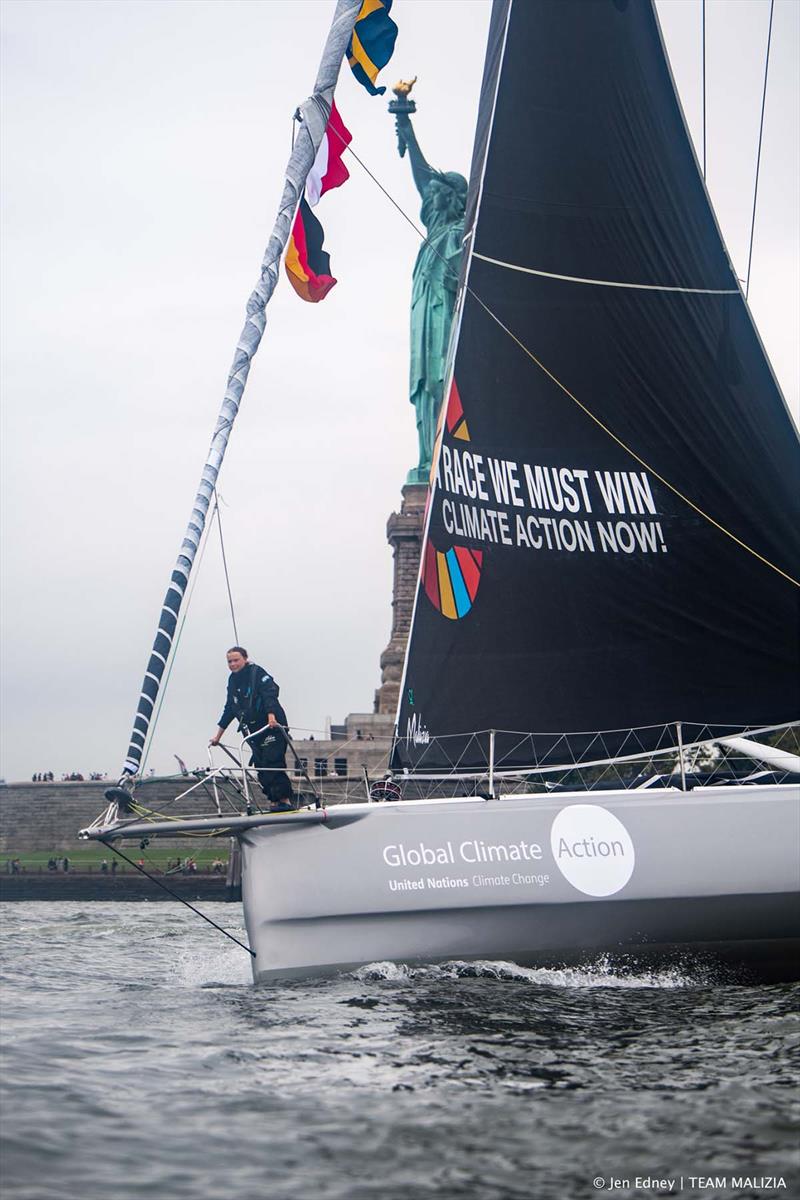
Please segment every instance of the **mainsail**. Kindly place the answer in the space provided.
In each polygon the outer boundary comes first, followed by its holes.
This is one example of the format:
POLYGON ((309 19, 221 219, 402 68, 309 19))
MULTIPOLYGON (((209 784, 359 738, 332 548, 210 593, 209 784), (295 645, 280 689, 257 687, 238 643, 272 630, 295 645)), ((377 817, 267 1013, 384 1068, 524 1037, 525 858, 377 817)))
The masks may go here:
POLYGON ((722 242, 677 99, 653 6, 646 0, 495 0, 470 188, 466 281, 398 717, 396 768, 479 768, 487 762, 487 739, 467 736, 474 730, 521 731, 495 734, 494 762, 505 767, 624 751, 629 730, 638 729, 637 747, 662 745, 665 727, 681 722, 685 738, 791 721, 799 716, 798 605, 800 570, 800 444, 722 242))

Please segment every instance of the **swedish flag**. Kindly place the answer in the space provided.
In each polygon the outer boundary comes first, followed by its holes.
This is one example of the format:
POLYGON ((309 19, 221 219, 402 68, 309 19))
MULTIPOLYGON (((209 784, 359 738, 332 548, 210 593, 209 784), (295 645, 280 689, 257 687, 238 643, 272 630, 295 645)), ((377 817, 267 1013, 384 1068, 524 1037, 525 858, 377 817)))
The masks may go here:
POLYGON ((373 96, 383 94, 387 88, 374 86, 378 73, 388 63, 393 53, 398 28, 388 15, 393 0, 364 0, 356 20, 347 52, 348 61, 354 76, 373 96))

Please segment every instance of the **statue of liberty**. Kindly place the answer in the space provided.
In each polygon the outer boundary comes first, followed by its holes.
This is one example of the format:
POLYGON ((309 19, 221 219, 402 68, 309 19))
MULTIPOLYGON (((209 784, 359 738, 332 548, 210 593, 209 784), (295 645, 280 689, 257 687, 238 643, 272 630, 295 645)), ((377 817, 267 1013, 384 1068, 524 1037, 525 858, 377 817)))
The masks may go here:
POLYGON ((388 107, 395 115, 400 157, 408 151, 415 183, 422 199, 421 218, 426 228, 427 240, 420 248, 413 271, 411 316, 410 401, 414 405, 419 443, 419 464, 408 473, 407 483, 428 483, 438 416, 442 398, 450 332, 458 284, 468 181, 456 172, 438 172, 428 164, 418 144, 410 119, 417 106, 407 98, 413 82, 397 84, 393 90, 397 99, 388 107))

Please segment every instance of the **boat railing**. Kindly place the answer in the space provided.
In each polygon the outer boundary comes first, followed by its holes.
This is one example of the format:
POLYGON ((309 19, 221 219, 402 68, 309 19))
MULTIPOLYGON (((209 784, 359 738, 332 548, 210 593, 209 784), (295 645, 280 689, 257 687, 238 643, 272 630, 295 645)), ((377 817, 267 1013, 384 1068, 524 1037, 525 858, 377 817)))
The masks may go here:
POLYGON ((689 791, 700 784, 743 783, 758 779, 790 782, 800 775, 800 726, 798 722, 741 729, 735 736, 720 727, 675 722, 668 725, 596 733, 536 734, 505 730, 485 730, 471 734, 431 737, 412 769, 394 769, 391 777, 403 787, 404 798, 413 792, 418 797, 436 786, 452 793, 453 782, 460 781, 472 794, 507 795, 530 791, 632 789, 670 786, 689 791))
MULTIPOLYGON (((608 758, 599 757, 578 763, 569 761, 505 768, 502 755, 497 753, 498 739, 484 738, 487 759, 475 769, 432 772, 387 772, 371 780, 367 774, 302 778, 287 763, 286 772, 292 774, 298 809, 345 804, 480 797, 504 799, 521 795, 581 792, 671 790, 691 792, 696 787, 800 782, 800 724, 747 729, 747 734, 726 738, 711 736, 679 743, 674 729, 672 744, 608 758)), ((177 785, 173 797, 162 800, 164 779, 141 780, 124 804, 114 799, 88 828, 93 833, 148 822, 176 822, 190 818, 219 818, 222 826, 228 818, 269 812, 269 803, 259 784, 259 775, 283 771, 283 767, 256 767, 248 764, 248 738, 237 744, 208 748, 207 766, 170 779, 177 785), (158 803, 148 803, 152 784, 160 784, 158 803), (228 761, 218 761, 221 753, 228 761)))
POLYGON ((109 790, 119 794, 85 831, 94 833, 112 829, 118 833, 128 824, 140 826, 141 822, 176 822, 191 818, 221 818, 221 824, 233 816, 269 813, 270 805, 260 786, 259 776, 285 773, 291 775, 298 809, 369 800, 369 781, 364 774, 313 778, 289 761, 286 766, 264 767, 249 764, 249 741, 263 731, 258 730, 236 743, 224 743, 207 747, 207 766, 189 771, 184 775, 133 780, 131 792, 123 796, 121 787, 109 790), (160 797, 168 781, 176 784, 174 795, 166 799, 160 797), (159 792, 159 801, 151 803, 147 793, 159 792))

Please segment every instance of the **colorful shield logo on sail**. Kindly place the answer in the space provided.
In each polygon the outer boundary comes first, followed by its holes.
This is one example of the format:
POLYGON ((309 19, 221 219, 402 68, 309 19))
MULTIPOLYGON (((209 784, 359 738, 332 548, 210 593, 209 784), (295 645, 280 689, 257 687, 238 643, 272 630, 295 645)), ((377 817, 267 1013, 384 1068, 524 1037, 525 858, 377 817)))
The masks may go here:
POLYGON ((453 547, 445 552, 437 551, 429 541, 426 547, 422 578, 426 594, 436 609, 449 619, 459 619, 469 613, 478 590, 483 554, 462 546, 453 547))
MULTIPOLYGON (((455 620, 462 618, 470 611, 478 590, 483 562, 483 552, 459 544, 444 551, 437 550, 429 538, 425 546, 421 577, 425 592, 434 607, 445 617, 455 620)), ((446 411, 446 431, 453 437, 463 441, 470 441, 469 431, 455 379, 453 379, 446 411)))

